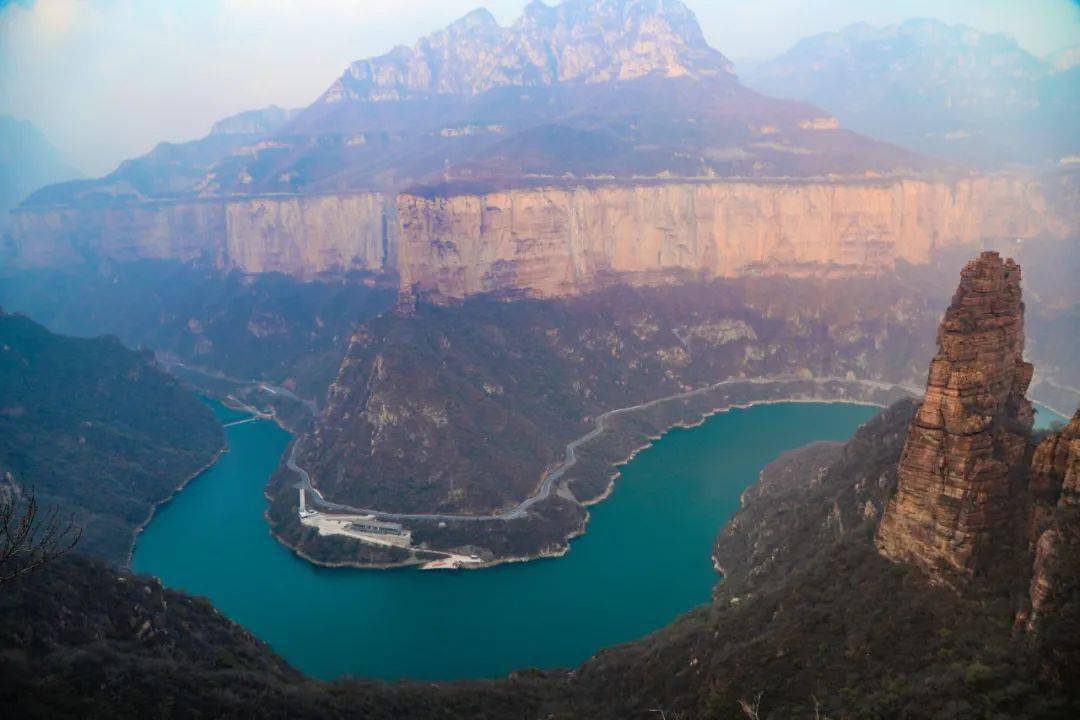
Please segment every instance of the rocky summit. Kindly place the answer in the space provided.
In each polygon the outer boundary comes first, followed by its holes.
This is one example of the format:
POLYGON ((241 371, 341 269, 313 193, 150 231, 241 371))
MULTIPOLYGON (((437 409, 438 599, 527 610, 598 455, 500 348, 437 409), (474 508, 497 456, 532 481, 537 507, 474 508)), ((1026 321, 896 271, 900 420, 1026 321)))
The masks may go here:
POLYGON ((692 12, 681 2, 669 0, 572 0, 554 8, 536 0, 527 6, 522 17, 510 27, 501 27, 487 9, 477 9, 446 28, 418 41, 413 47, 399 47, 382 56, 353 63, 322 97, 323 102, 396 100, 442 94, 474 95, 501 86, 533 86, 575 81, 589 83, 639 79, 653 74, 668 77, 733 77, 728 60, 719 52, 708 46, 692 12))
POLYGON ((963 269, 960 284, 938 332, 939 351, 931 363, 924 401, 913 420, 900 462, 898 492, 885 513, 877 538, 879 549, 889 558, 916 563, 937 580, 978 572, 987 560, 997 530, 1007 525, 1018 495, 1014 474, 1024 462, 1034 412, 1025 396, 1034 368, 1023 360, 1024 335, 1019 266, 993 252, 986 252, 963 269))

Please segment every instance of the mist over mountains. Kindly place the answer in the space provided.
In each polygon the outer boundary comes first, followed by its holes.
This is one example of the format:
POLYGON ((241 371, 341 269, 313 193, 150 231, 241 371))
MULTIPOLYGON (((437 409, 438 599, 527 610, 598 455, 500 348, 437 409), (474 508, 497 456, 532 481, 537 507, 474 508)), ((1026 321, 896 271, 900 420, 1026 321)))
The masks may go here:
POLYGON ((927 169, 935 162, 845 130, 825 111, 802 103, 764 97, 739 84, 725 55, 707 45, 695 17, 682 3, 656 0, 574 0, 555 7, 533 1, 515 24, 502 28, 486 10, 477 10, 409 47, 399 47, 384 55, 355 62, 310 106, 293 112, 272 108, 240 114, 219 123, 208 137, 190 143, 163 144, 145 156, 127 161, 103 179, 47 188, 28 199, 28 206, 137 201, 141 199, 398 189, 418 184, 465 182, 495 187, 589 178, 768 176, 804 176, 927 169))
POLYGON ((1076 66, 1076 48, 1065 50, 1046 60, 1033 56, 1007 35, 981 32, 970 27, 926 19, 913 19, 898 25, 877 27, 861 24, 804 39, 783 55, 751 68, 742 78, 752 87, 767 94, 809 101, 831 110, 851 129, 927 154, 956 158, 988 168, 1006 163, 1033 164, 1048 161, 1056 163, 1080 151, 1080 138, 1075 119, 1080 108, 1080 73, 1076 66))
POLYGON ((1075 52, 1037 59, 1009 38, 924 19, 881 28, 859 25, 813 37, 740 77, 679 0, 567 0, 556 6, 535 0, 509 25, 478 9, 409 45, 351 63, 306 107, 263 106, 222 118, 198 141, 160 144, 102 177, 46 183, 12 209, 0 240, 0 712, 25 716, 580 718, 702 720, 820 718, 1080 718, 1080 420, 1036 430, 1034 403, 1065 418, 1080 399, 1080 175, 1075 52), (72 555, 7 585, 4 519, 36 481, 42 497, 86 524, 82 550, 122 567, 72 555), (639 475, 634 490, 663 490, 698 511, 706 534, 695 551, 676 541, 684 518, 659 518, 660 493, 626 512, 613 494, 636 479, 623 469, 673 432, 716 452, 695 463, 681 450, 639 475), (566 595, 525 608, 502 582, 582 558, 580 575, 537 577, 566 595), (330 679, 340 672, 437 680, 478 677, 498 645, 525 652, 488 674, 528 665, 502 679, 416 684, 330 679), (694 429, 726 411, 770 443, 724 431, 729 450, 694 429), (823 402, 862 406, 831 442, 817 442, 823 402), (629 522, 606 553, 588 554, 605 529, 598 503, 629 522), (687 602, 651 622, 632 626, 632 602, 656 611, 664 597, 687 602), (660 575, 693 556, 702 574, 684 588, 660 575), (779 422, 737 410, 798 403, 801 414, 779 422), (147 527, 133 565, 205 600, 128 572, 134 532, 147 527), (697 463, 714 499, 686 493, 683 470, 697 463), (600 617, 632 631, 591 641, 581 629, 600 617), (578 658, 540 653, 571 638, 585 645, 578 658), (617 589, 604 581, 633 564, 646 574, 617 589), (416 671, 417 658, 447 659, 432 675, 416 671), (588 614, 580 626, 567 623, 566 607, 588 614), (184 488, 210 462, 214 476, 184 488))
POLYGON ((0 228, 4 223, 8 209, 15 206, 33 191, 47 184, 78 177, 80 173, 69 165, 62 155, 31 122, 0 114, 0 228))
MULTIPOLYGON (((103 179, 49 188, 29 198, 32 205, 271 193, 317 193, 394 188, 459 181, 501 186, 562 178, 768 176, 908 172, 947 168, 936 156, 982 169, 1047 163, 1065 166, 1080 149, 1073 119, 1080 108, 1080 81, 1073 48, 1041 60, 1009 38, 931 19, 878 28, 862 24, 804 39, 778 58, 752 66, 737 78, 724 54, 708 45, 694 16, 682 3, 653 0, 573 0, 554 7, 532 1, 517 21, 504 27, 482 8, 407 47, 352 63, 310 107, 287 110, 273 106, 221 119, 206 138, 188 143, 164 143, 147 155, 126 161, 103 179)), ((35 187, 66 176, 56 172, 22 184, 35 187)))

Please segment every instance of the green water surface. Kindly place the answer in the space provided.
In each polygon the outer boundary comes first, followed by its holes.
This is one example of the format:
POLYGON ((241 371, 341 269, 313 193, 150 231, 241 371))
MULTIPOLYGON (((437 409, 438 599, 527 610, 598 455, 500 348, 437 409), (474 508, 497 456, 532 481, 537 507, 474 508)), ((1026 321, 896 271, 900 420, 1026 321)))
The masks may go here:
MULTIPOLYGON (((230 452, 159 511, 138 542, 133 562, 136 570, 159 576, 167 585, 209 598, 225 614, 247 627, 303 672, 327 679, 347 674, 383 678, 449 679, 498 676, 518 668, 575 666, 603 647, 644 636, 709 598, 717 578, 709 556, 717 532, 737 508, 740 493, 755 481, 761 469, 782 452, 818 440, 843 440, 878 411, 873 407, 837 404, 778 404, 720 413, 698 428, 673 430, 629 464, 610 499, 592 508, 590 528, 565 557, 475 571, 435 572, 408 569, 385 571, 319 568, 299 559, 269 536, 262 490, 291 437, 277 426, 263 420, 227 429, 230 452)), ((236 419, 231 411, 214 406, 222 420, 236 419)))

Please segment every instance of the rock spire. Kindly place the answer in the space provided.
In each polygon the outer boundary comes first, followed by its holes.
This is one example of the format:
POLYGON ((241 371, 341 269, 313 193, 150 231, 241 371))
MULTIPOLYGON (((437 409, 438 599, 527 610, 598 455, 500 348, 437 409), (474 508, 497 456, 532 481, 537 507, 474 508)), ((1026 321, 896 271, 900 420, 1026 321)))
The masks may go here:
POLYGON ((891 559, 918 565, 935 581, 950 584, 957 578, 978 574, 986 568, 995 540, 1014 527, 1014 516, 1023 512, 1024 483, 1033 410, 1025 395, 1032 376, 1032 365, 1023 360, 1024 336, 1020 267, 1011 260, 1004 260, 995 252, 985 252, 963 269, 960 283, 938 331, 939 350, 930 367, 925 398, 911 424, 899 467, 897 492, 885 512, 876 540, 880 552, 891 559))

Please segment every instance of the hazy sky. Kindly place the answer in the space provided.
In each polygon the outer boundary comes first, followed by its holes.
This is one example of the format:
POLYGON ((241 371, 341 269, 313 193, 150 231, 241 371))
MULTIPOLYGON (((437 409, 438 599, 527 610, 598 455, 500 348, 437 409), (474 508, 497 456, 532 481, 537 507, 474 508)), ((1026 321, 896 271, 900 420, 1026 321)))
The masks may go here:
MULTIPOLYGON (((396 44, 405 44, 484 4, 506 25, 520 13, 524 0, 273 0, 0 0, 0 111, 31 120, 82 170, 95 176, 113 168, 119 160, 145 152, 162 140, 178 141, 202 136, 216 119, 241 110, 268 105, 301 106, 315 99, 352 60, 383 53, 396 44)), ((1028 50, 1040 55, 1080 43, 1080 2, 1074 0, 684 0, 697 14, 710 43, 733 59, 771 57, 787 49, 799 38, 861 21, 882 25, 914 17, 933 17, 986 30, 1009 32, 1028 50)))

